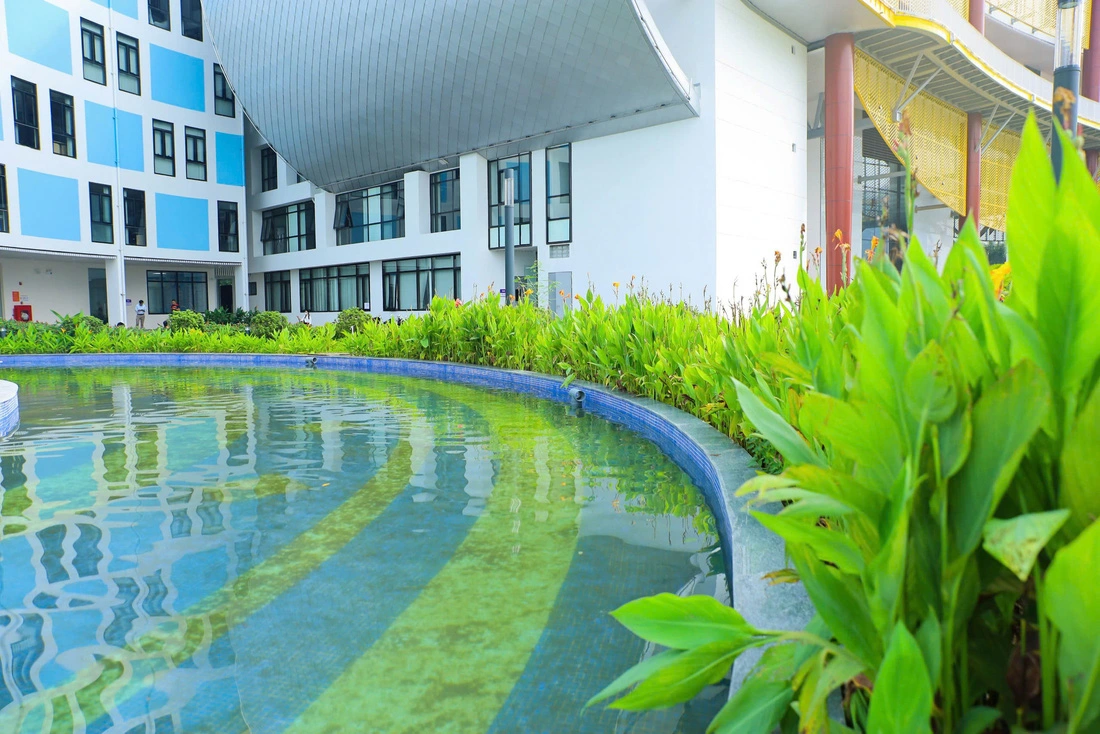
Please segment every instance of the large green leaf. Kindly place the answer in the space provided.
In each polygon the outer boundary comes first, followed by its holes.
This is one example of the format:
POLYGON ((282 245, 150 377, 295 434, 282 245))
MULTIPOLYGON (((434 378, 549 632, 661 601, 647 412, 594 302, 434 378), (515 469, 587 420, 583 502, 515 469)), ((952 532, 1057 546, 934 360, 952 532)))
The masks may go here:
POLYGON ((1017 516, 1008 520, 992 519, 987 522, 984 531, 983 547, 991 556, 999 561, 1022 581, 1027 579, 1041 551, 1054 536, 1070 516, 1069 510, 1062 509, 1041 513, 1034 513, 1017 516))
POLYGON ((818 615, 827 624, 832 636, 857 657, 872 667, 877 665, 882 655, 882 641, 873 623, 862 586, 857 578, 842 574, 835 568, 824 563, 804 546, 788 548, 788 553, 811 600, 818 615))
POLYGON ((824 528, 817 524, 815 517, 810 520, 790 518, 782 515, 771 515, 759 512, 750 513, 767 528, 784 539, 788 546, 803 546, 811 550, 817 558, 832 563, 841 571, 852 574, 861 574, 865 566, 865 562, 859 548, 845 535, 837 531, 824 528))
POLYGON ((956 728, 957 734, 983 734, 992 728, 994 724, 1003 717, 999 709, 978 706, 969 710, 956 728))
POLYGON ((1049 389, 1042 373, 1030 362, 1022 362, 987 390, 975 405, 972 417, 973 436, 969 457, 960 472, 951 479, 949 485, 949 515, 958 559, 968 556, 978 547, 986 521, 992 516, 1018 465, 1029 442, 1049 409, 1049 389))
POLYGON ((759 635, 759 631, 746 622, 740 613, 709 596, 702 595, 682 597, 668 593, 646 597, 629 602, 610 614, 638 637, 674 649, 685 650, 716 642, 744 642, 759 635))
POLYGON ((678 650, 667 650, 650 657, 634 665, 585 704, 586 708, 618 694, 673 662, 685 652, 678 650))
POLYGON ((897 425, 890 415, 874 404, 861 402, 848 402, 817 393, 809 393, 804 398, 800 419, 805 421, 815 438, 833 450, 855 463, 857 476, 873 489, 878 489, 886 494, 903 465, 904 450, 897 425))
POLYGON ((1062 635, 1059 653, 1059 672, 1068 695, 1073 720, 1079 721, 1078 732, 1095 731, 1088 726, 1100 719, 1100 682, 1096 678, 1100 664, 1100 585, 1095 582, 1100 563, 1100 522, 1093 522, 1079 537, 1056 554, 1043 582, 1042 610, 1062 635))
POLYGON ((1094 388, 1091 395, 1066 438, 1060 462, 1061 472, 1060 503, 1071 511, 1072 515, 1068 527, 1071 536, 1075 536, 1085 529, 1089 523, 1100 517, 1100 473, 1097 466, 1097 451, 1100 446, 1100 388, 1094 388))
POLYGON ((1055 212, 1055 183, 1045 141, 1032 114, 1025 125, 1020 149, 1012 176, 1007 214, 1006 239, 1010 259, 1013 265, 1013 298, 1026 312, 1034 314, 1040 285, 1039 272, 1051 235, 1051 226, 1055 212))
POLYGON ((707 728, 707 734, 771 734, 787 710, 793 697, 793 691, 788 681, 772 681, 755 677, 747 680, 730 699, 707 728))
POLYGON ((735 659, 745 648, 741 645, 727 641, 709 643, 680 654, 670 663, 661 667, 625 696, 610 704, 611 708, 627 710, 644 710, 663 708, 687 701, 694 697, 706 686, 716 684, 727 675, 735 659))
POLYGON ((867 734, 918 734, 931 731, 933 694, 927 670, 918 644, 903 623, 899 623, 895 628, 881 666, 876 677, 868 717, 867 734))
POLYGON ((766 407, 760 399, 748 387, 734 379, 738 399, 742 410, 751 422, 756 430, 778 450, 789 464, 813 464, 825 466, 824 460, 816 454, 801 436, 780 416, 766 407))
POLYGON ((905 377, 905 394, 907 406, 914 417, 927 422, 938 423, 945 421, 954 413, 958 403, 958 393, 949 361, 941 346, 936 342, 930 342, 910 364, 905 377))

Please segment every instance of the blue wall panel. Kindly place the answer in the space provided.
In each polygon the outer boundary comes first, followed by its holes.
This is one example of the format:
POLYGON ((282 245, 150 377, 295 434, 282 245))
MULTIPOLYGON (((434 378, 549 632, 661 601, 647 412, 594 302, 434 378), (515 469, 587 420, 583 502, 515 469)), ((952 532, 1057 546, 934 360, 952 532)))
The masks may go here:
POLYGON ((138 18, 138 5, 137 0, 93 0, 93 2, 112 9, 119 13, 123 14, 136 19, 138 18))
POLYGON ((70 23, 67 11, 43 0, 11 0, 5 2, 8 45, 10 53, 68 74, 72 73, 72 55, 70 43, 70 23))
POLYGON ((61 177, 20 168, 18 174, 19 207, 22 234, 28 236, 77 241, 81 240, 79 184, 76 179, 61 177))
POLYGON ((153 100, 205 113, 205 71, 202 59, 161 47, 154 44, 149 44, 150 64, 151 94, 153 100))
POLYGON ((210 250, 209 237, 209 205, 207 200, 156 193, 156 216, 157 248, 164 249, 206 251, 210 250))
POLYGON ((139 115, 86 101, 85 106, 86 148, 88 162, 137 171, 144 171, 143 127, 143 118, 139 115))
POLYGON ((237 186, 245 186, 244 153, 244 139, 242 135, 216 132, 216 183, 237 186))

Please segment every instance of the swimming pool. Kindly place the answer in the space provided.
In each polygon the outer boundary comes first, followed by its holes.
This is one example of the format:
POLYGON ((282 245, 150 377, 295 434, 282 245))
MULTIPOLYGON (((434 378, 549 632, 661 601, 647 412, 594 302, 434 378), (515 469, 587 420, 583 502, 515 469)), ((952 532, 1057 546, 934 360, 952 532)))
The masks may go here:
POLYGON ((409 378, 303 370, 191 370, 138 367, 123 369, 0 370, 0 377, 20 383, 22 428, 0 450, 2 537, 0 541, 0 731, 179 733, 204 732, 702 732, 723 696, 644 716, 597 709, 582 713, 584 701, 649 651, 606 614, 625 601, 659 591, 709 593, 722 585, 714 522, 691 480, 653 445, 624 429, 557 404, 505 392, 409 378))

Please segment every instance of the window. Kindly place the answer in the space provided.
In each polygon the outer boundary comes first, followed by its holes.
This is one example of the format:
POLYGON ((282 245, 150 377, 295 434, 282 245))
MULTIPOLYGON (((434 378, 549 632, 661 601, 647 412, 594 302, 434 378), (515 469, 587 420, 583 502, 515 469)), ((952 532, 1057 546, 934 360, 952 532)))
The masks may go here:
POLYGON ((497 249, 505 247, 504 170, 515 169, 515 241, 515 246, 527 246, 531 244, 531 202, 530 153, 497 160, 489 162, 489 249, 497 249))
POLYGON ((162 29, 171 30, 170 7, 169 0, 149 0, 148 5, 148 15, 150 24, 162 29))
POLYGON ((273 149, 269 146, 261 150, 261 191, 268 191, 275 190, 278 186, 278 159, 273 149))
POLYGON ((91 242, 110 244, 114 242, 113 233, 112 202, 112 195, 110 186, 99 184, 89 183, 90 201, 91 227, 91 242))
POLYGON ((369 263, 303 269, 299 270, 300 302, 301 310, 324 312, 335 312, 353 308, 369 308, 370 294, 370 268, 369 263))
POLYGON ((460 283, 460 255, 436 256, 383 262, 383 307, 385 311, 421 311, 429 308, 433 296, 452 299, 461 298, 460 283))
POLYGON ((430 180, 431 220, 431 232, 435 233, 457 230, 461 228, 460 204, 460 173, 458 169, 453 169, 432 174, 430 180))
POLYGON ((203 272, 157 271, 147 271, 147 291, 149 312, 153 314, 167 314, 171 312, 171 305, 174 300, 182 310, 190 310, 198 312, 208 311, 207 274, 203 272))
POLYGON ((238 206, 236 202, 218 201, 218 210, 219 251, 235 253, 239 251, 238 222, 238 206))
POLYGON ((248 296, 257 296, 258 292, 258 283, 255 281, 249 281, 248 288, 248 296))
POLYGON ((334 226, 337 233, 337 245, 343 245, 404 237, 404 183, 400 181, 337 196, 334 226))
POLYGON ((50 90, 51 116, 53 139, 53 152, 58 155, 75 158, 76 153, 74 105, 72 96, 50 90))
POLYGON ((220 65, 214 63, 214 81, 215 113, 220 116, 235 117, 235 98, 233 93, 229 87, 228 83, 220 65))
POLYGON ((265 302, 267 310, 285 313, 291 312, 291 277, 290 270, 264 273, 265 289, 265 302))
POLYGON ((181 7, 182 35, 189 38, 199 41, 203 41, 203 27, 202 10, 200 0, 181 0, 181 7))
POLYGON ((204 130, 190 127, 185 127, 186 178, 203 181, 207 180, 206 147, 206 135, 204 130))
POLYGON ((83 68, 84 79, 106 86, 106 75, 104 43, 104 31, 103 26, 81 18, 81 25, 83 68))
POLYGON ((146 247, 146 224, 145 195, 144 191, 129 189, 123 189, 123 199, 125 234, 125 244, 131 246, 146 247))
POLYGON ((315 249, 314 206, 312 201, 305 202, 264 211, 261 238, 265 255, 315 249))
POLYGON ((547 218, 547 243, 569 243, 572 239, 571 224, 571 144, 546 149, 547 218))
POLYGON ((0 232, 9 232, 8 207, 7 194, 6 167, 0 163, 0 232))
POLYGON ((39 149, 39 135, 36 85, 12 76, 13 112, 15 127, 15 144, 33 148, 39 149))
POLYGON ((120 33, 116 33, 118 68, 118 88, 122 91, 137 95, 141 95, 139 44, 138 40, 120 33))
POLYGON ((162 175, 175 176, 174 143, 174 124, 153 119, 153 141, 154 173, 162 175))

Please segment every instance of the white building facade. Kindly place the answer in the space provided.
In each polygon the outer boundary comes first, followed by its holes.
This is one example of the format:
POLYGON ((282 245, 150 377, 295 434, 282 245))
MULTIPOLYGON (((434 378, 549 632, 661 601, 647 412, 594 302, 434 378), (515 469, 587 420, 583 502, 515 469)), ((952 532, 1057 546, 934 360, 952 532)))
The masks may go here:
POLYGON ((247 262, 241 236, 245 212, 243 115, 221 73, 196 0, 0 0, 0 173, 0 307, 5 318, 53 322, 54 314, 92 313, 110 324, 134 325, 136 304, 142 300, 148 309, 147 328, 162 321, 173 303, 197 310, 243 306, 247 303, 247 262))

